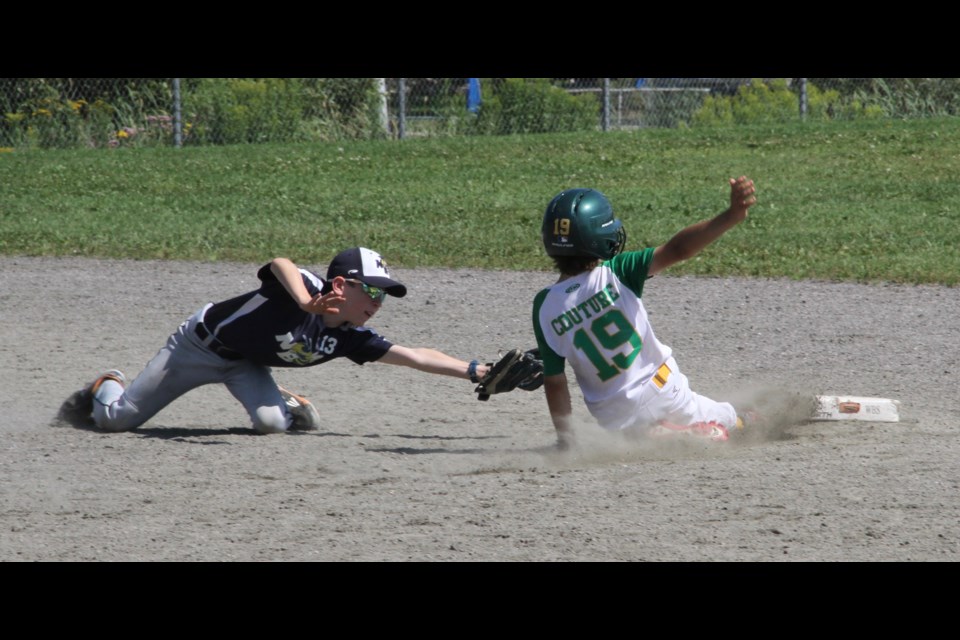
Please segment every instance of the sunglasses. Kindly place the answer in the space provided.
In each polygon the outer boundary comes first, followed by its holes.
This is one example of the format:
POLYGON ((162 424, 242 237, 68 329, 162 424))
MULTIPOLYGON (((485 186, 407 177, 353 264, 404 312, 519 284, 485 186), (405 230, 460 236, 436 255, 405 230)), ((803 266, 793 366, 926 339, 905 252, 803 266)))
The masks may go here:
POLYGON ((347 279, 346 282, 353 284, 359 284, 366 295, 367 295, 373 300, 382 304, 386 296, 386 291, 381 288, 369 285, 360 281, 347 279))

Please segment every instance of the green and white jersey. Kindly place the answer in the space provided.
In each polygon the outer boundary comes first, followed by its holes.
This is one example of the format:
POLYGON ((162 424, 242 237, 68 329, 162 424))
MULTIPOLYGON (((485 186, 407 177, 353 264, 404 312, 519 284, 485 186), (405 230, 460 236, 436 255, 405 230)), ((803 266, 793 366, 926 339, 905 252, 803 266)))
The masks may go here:
POLYGON ((599 265, 593 270, 559 282, 537 293, 534 300, 532 320, 546 376, 563 373, 565 362, 569 360, 589 411, 603 425, 615 425, 628 419, 642 386, 672 354, 672 350, 657 339, 649 322, 647 313, 640 299, 653 257, 653 247, 640 251, 623 253, 599 265))

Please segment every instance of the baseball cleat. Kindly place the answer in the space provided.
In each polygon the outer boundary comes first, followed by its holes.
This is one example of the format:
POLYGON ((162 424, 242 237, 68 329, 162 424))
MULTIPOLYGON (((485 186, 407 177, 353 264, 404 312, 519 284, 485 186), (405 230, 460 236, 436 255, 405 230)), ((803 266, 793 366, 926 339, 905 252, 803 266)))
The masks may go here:
POLYGON ((664 421, 662 421, 652 427, 650 431, 650 435, 656 437, 674 437, 681 436, 705 438, 715 442, 722 442, 729 440, 729 432, 725 427, 718 423, 712 421, 708 422, 699 422, 688 425, 680 425, 664 421))
POLYGON ((92 426, 93 400, 95 395, 105 380, 112 380, 124 387, 126 380, 124 374, 117 370, 109 370, 81 389, 75 392, 68 397, 61 406, 58 415, 60 419, 75 426, 92 426))
POLYGON ((762 423, 763 419, 762 415, 758 412, 754 410, 745 410, 737 415, 736 432, 741 432, 746 429, 754 428, 758 426, 762 423))
POLYGON ((126 384, 126 379, 123 373, 118 370, 111 370, 106 372, 93 381, 88 387, 91 398, 95 396, 101 385, 107 380, 112 380, 118 383, 125 388, 126 384))
POLYGON ((291 430, 300 430, 311 431, 318 430, 320 426, 320 417, 319 413, 313 404, 304 397, 293 393, 287 390, 282 387, 278 387, 293 421, 290 427, 291 430))

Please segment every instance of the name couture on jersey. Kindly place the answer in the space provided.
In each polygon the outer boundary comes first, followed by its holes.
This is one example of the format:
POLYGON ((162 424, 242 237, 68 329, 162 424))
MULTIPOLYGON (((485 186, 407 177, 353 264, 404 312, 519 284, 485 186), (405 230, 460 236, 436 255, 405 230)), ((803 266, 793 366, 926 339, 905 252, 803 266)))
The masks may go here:
MULTIPOLYGON (((576 326, 583 323, 585 319, 592 319, 592 313, 597 313, 613 304, 620 296, 614 287, 614 283, 606 284, 605 289, 601 290, 583 302, 565 311, 549 323, 557 336, 562 335, 576 326)), ((572 289, 580 286, 576 284, 572 289)))

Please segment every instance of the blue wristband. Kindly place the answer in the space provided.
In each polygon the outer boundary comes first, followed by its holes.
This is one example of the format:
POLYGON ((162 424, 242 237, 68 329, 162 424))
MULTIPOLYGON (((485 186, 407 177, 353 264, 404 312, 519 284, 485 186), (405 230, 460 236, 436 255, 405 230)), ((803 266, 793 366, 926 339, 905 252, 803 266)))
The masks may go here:
POLYGON ((477 376, 476 370, 479 363, 479 360, 474 359, 469 363, 467 371, 469 377, 472 383, 479 383, 479 378, 477 376))

